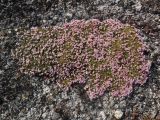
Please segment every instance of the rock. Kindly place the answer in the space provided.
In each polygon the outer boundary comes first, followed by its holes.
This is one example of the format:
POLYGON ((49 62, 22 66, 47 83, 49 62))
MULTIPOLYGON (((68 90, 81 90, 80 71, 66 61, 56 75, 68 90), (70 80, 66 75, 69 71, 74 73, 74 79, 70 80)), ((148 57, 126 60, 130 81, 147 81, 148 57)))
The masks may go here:
POLYGON ((126 101, 124 99, 123 101, 121 101, 119 106, 121 107, 119 108, 125 108, 126 106, 126 101))
POLYGON ((27 0, 26 3, 28 5, 29 5, 33 4, 34 0, 27 0))
POLYGON ((156 30, 160 30, 160 18, 158 12, 158 0, 153 1, 149 0, 126 0, 98 0, 80 3, 85 0, 81 0, 65 2, 56 0, 45 0, 47 1, 38 0, 39 2, 35 0, 17 1, 11 1, 2 0, 1 4, 2 11, 0 15, 0 86, 0 103, 2 103, 0 109, 0 120, 18 119, 21 120, 35 120, 39 119, 50 120, 63 120, 68 118, 64 114, 69 115, 68 119, 73 120, 91 120, 89 119, 98 120, 115 120, 117 119, 132 120, 132 114, 136 115, 134 119, 141 119, 142 114, 149 114, 150 119, 160 120, 160 116, 159 112, 160 106, 159 100, 160 96, 158 91, 160 78, 160 45, 159 34, 156 30), (53 78, 52 83, 48 80, 37 77, 29 78, 25 75, 15 77, 13 74, 15 67, 14 63, 11 63, 8 45, 12 47, 12 42, 21 40, 21 38, 14 36, 15 32, 19 37, 21 33, 20 29, 27 29, 33 26, 40 26, 61 25, 64 19, 70 20, 75 19, 89 19, 94 16, 99 16, 96 18, 103 20, 109 18, 119 19, 124 22, 135 25, 142 31, 151 31, 155 31, 158 33, 153 36, 147 34, 143 36, 144 41, 148 43, 151 47, 151 57, 153 57, 155 66, 151 70, 151 76, 145 86, 140 87, 137 84, 134 88, 133 95, 126 97, 124 101, 115 99, 107 92, 101 98, 91 102, 87 100, 83 92, 76 88, 75 89, 76 92, 72 92, 64 93, 58 92, 58 87, 54 85, 54 81, 58 80, 53 78), (61 108, 59 112, 55 111, 55 107, 64 100, 64 105, 60 104, 61 108), (15 96, 15 100, 13 100, 7 97, 15 96), (62 4, 66 3, 66 9, 65 11, 62 4), (102 101, 102 106, 96 101, 102 101), (152 27, 147 28, 148 24, 152 27), (154 104, 151 103, 155 100, 154 104), (2 99, 5 102, 1 102, 2 99), (155 25, 155 27, 151 26, 155 25))
POLYGON ((70 19, 72 18, 73 14, 68 12, 68 13, 65 14, 66 17, 70 19))
POLYGON ((160 29, 160 25, 158 25, 157 28, 160 29))
POLYGON ((42 117, 43 119, 46 118, 47 114, 46 112, 42 114, 42 117))
POLYGON ((42 20, 44 24, 45 23, 48 22, 46 20, 42 20))
POLYGON ((54 111, 52 104, 51 106, 48 106, 51 108, 50 111, 46 111, 42 114, 42 118, 44 119, 51 120, 49 119, 54 120, 58 120, 60 117, 60 115, 54 111))
POLYGON ((151 112, 151 118, 154 119, 155 118, 157 114, 157 110, 155 109, 154 108, 151 112))
POLYGON ((0 75, 4 73, 4 70, 0 70, 0 75))
POLYGON ((18 30, 17 28, 14 29, 16 33, 18 30))
POLYGON ((60 116, 58 113, 54 112, 50 112, 50 116, 52 116, 51 118, 52 120, 56 120, 61 117, 60 116))
POLYGON ((98 7, 99 12, 100 11, 104 11, 104 8, 105 10, 107 6, 106 5, 102 5, 98 7))
POLYGON ((43 94, 46 94, 50 92, 50 88, 46 85, 43 85, 43 94))
POLYGON ((8 30, 9 35, 11 32, 11 30, 8 30))
POLYGON ((119 120, 120 119, 122 118, 123 114, 123 112, 121 110, 117 109, 114 113, 114 117, 119 120))
POLYGON ((62 92, 61 96, 63 99, 67 99, 68 98, 67 93, 68 92, 62 92))
POLYGON ((135 5, 135 9, 138 11, 140 11, 142 7, 141 3, 138 1, 137 1, 135 5))
POLYGON ((100 111, 99 115, 101 116, 102 120, 106 120, 106 116, 104 112, 105 111, 100 111))
POLYGON ((121 0, 115 0, 115 3, 117 3, 121 0))
POLYGON ((158 56, 157 60, 157 64, 160 65, 160 56, 158 56))

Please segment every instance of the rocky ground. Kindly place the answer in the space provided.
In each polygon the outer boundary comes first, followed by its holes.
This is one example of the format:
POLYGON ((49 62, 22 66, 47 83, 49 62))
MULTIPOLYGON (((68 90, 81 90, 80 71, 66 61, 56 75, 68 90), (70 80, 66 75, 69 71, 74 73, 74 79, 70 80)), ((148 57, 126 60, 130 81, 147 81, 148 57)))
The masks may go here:
POLYGON ((160 1, 158 0, 0 0, 0 120, 114 120, 118 119, 127 120, 160 120, 160 1), (120 98, 113 97, 108 93, 96 100, 90 101, 81 87, 82 86, 75 86, 72 91, 64 92, 58 91, 53 79, 47 79, 34 76, 30 77, 23 74, 19 74, 18 69, 17 61, 13 60, 11 56, 11 49, 15 49, 15 45, 18 40, 15 35, 17 28, 21 27, 27 29, 33 26, 47 26, 60 25, 73 19, 90 19, 94 18, 102 20, 110 18, 119 19, 121 22, 130 24, 141 30, 145 41, 150 47, 150 52, 148 55, 152 61, 149 78, 146 84, 142 86, 135 85, 133 93, 132 92, 129 96, 120 98))

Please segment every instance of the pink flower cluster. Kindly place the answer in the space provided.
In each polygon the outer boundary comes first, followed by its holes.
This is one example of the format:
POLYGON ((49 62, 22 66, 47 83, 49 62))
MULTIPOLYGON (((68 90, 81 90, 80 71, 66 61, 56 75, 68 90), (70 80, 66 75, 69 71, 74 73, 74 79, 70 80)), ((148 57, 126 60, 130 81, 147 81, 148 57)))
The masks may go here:
POLYGON ((147 46, 142 42, 141 38, 138 34, 137 30, 133 27, 129 25, 120 23, 119 21, 110 19, 101 22, 96 19, 92 19, 87 21, 83 20, 75 20, 60 27, 35 27, 30 30, 21 31, 18 35, 22 41, 18 47, 13 52, 13 57, 20 60, 19 61, 22 67, 20 68, 21 72, 33 75, 36 73, 50 77, 57 77, 57 83, 62 89, 67 90, 70 88, 73 83, 77 83, 84 84, 84 88, 86 92, 91 100, 99 96, 103 95, 106 90, 109 90, 113 96, 125 96, 129 94, 133 90, 132 85, 135 84, 144 84, 147 78, 147 76, 151 64, 149 60, 146 60, 145 56, 143 55, 143 51, 147 49, 147 46))

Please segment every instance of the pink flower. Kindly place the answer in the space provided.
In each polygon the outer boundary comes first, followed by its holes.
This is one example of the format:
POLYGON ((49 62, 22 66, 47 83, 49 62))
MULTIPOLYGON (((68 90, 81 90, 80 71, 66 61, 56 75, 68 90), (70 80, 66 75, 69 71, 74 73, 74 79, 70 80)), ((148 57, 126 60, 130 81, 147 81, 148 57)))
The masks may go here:
POLYGON ((112 91, 110 91, 113 96, 126 96, 131 93, 133 89, 132 87, 134 83, 142 85, 146 82, 151 64, 151 62, 144 57, 143 51, 148 49, 148 47, 143 41, 141 36, 138 35, 139 31, 130 25, 124 24, 117 20, 109 19, 101 22, 96 19, 86 20, 73 20, 69 23, 65 23, 63 26, 45 27, 34 27, 29 30, 25 30, 25 32, 17 35, 22 39, 22 44, 20 44, 12 54, 14 58, 19 59, 21 66, 20 71, 26 74, 33 75, 36 73, 40 73, 49 77, 57 77, 57 84, 61 89, 67 90, 75 83, 84 84, 86 92, 91 100, 103 95, 106 90, 110 87, 112 91))

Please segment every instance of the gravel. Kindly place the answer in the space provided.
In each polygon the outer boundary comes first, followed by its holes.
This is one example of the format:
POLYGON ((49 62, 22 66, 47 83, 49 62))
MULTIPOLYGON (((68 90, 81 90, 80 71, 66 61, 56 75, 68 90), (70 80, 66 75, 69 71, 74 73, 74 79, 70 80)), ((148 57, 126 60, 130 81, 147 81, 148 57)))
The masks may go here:
POLYGON ((9 1, 1 0, 0 5, 0 120, 36 120, 40 119, 45 120, 108 120, 123 119, 128 120, 149 119, 160 120, 160 45, 160 15, 160 4, 159 0, 106 0, 76 0, 67 0, 63 1, 55 0, 49 0, 45 1, 41 0, 21 0, 9 1), (29 76, 24 74, 20 74, 18 70, 19 67, 16 60, 11 57, 11 49, 15 49, 16 43, 20 40, 15 36, 18 28, 29 29, 34 26, 49 26, 60 25, 73 19, 90 19, 94 18, 102 20, 110 18, 115 19, 119 19, 121 22, 131 24, 140 30, 145 42, 150 46, 150 51, 147 56, 152 60, 152 64, 148 81, 143 86, 135 85, 134 90, 129 96, 120 98, 113 97, 106 91, 105 95, 93 101, 90 101, 82 87, 76 84, 71 91, 63 92, 55 85, 55 80, 37 76, 29 76))

